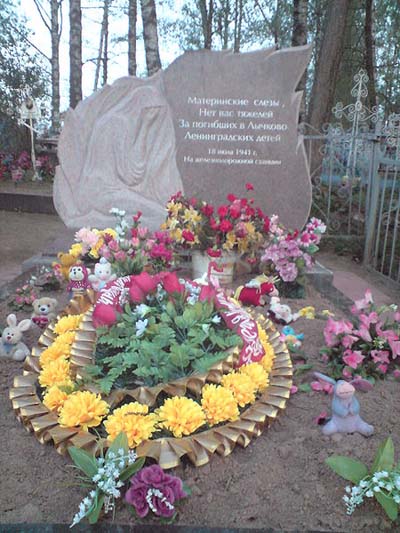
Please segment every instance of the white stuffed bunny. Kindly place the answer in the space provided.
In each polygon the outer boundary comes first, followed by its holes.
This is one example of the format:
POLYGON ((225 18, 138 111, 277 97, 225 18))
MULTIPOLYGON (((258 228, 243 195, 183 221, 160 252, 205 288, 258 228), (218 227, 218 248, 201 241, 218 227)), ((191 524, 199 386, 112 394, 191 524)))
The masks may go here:
POLYGON ((18 361, 22 361, 29 355, 30 351, 26 345, 21 341, 23 332, 28 330, 31 326, 31 320, 27 319, 23 320, 18 324, 15 314, 9 314, 6 320, 8 325, 3 331, 0 342, 0 357, 9 358, 18 361))

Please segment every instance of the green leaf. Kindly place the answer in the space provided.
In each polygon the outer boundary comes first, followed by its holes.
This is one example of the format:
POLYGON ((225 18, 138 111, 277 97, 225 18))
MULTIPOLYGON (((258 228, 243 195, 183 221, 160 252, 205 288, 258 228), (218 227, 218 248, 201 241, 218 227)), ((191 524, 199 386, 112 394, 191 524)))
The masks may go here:
POLYGON ((386 471, 390 471, 393 469, 394 461, 394 445, 390 436, 379 446, 371 469, 371 473, 373 473, 384 470, 386 471))
POLYGON ((145 459, 146 458, 142 457, 138 459, 134 463, 130 465, 124 470, 122 472, 118 478, 122 481, 126 481, 129 479, 137 472, 142 468, 145 462, 145 459))
POLYGON ((325 460, 326 464, 336 473, 345 479, 357 484, 365 477, 368 473, 367 467, 361 462, 347 457, 341 456, 332 456, 325 460))
POLYGON ((312 391, 310 384, 307 383, 303 383, 299 385, 298 388, 300 392, 304 392, 307 393, 312 391))
POLYGON ((101 494, 97 501, 97 504, 87 517, 88 520, 90 524, 94 524, 97 523, 101 511, 104 503, 105 495, 101 494))
POLYGON ((113 454, 117 455, 118 450, 122 448, 124 451, 125 456, 127 454, 129 449, 127 436, 125 432, 120 432, 114 440, 111 445, 108 449, 106 454, 106 458, 109 458, 110 453, 115 453, 113 454))
POLYGON ((398 506, 394 500, 390 497, 386 495, 381 492, 375 492, 374 495, 376 499, 385 511, 390 520, 395 521, 398 515, 398 506))
POLYGON ((184 482, 182 482, 182 486, 183 490, 186 494, 187 496, 191 496, 192 494, 192 489, 184 482))
POLYGON ((294 375, 297 376, 302 374, 313 368, 313 364, 298 364, 300 365, 295 365, 294 370, 294 375))
POLYGON ((84 450, 76 447, 69 447, 68 451, 71 458, 77 467, 81 469, 91 480, 98 470, 97 463, 94 456, 90 454, 84 450))

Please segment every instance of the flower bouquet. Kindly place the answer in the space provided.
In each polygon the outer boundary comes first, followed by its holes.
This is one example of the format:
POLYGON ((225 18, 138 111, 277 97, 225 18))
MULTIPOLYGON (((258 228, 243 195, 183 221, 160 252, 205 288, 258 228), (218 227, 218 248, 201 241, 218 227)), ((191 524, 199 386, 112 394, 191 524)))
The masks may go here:
POLYGON ((326 347, 321 350, 322 357, 328 364, 331 370, 331 375, 335 378, 344 377, 349 379, 358 375, 368 379, 383 378, 387 373, 392 371, 395 377, 400 377, 400 313, 395 305, 377 307, 374 303, 371 291, 367 290, 363 298, 355 302, 351 309, 354 320, 335 320, 330 317, 325 327, 324 332, 326 347))
POLYGON ((311 269, 314 263, 313 259, 313 255, 319 250, 318 246, 320 242, 322 235, 326 230, 326 226, 319 219, 311 218, 302 232, 296 230, 292 232, 285 229, 283 225, 279 223, 279 219, 277 215, 271 216, 270 227, 271 240, 267 245, 261 258, 261 262, 268 273, 278 276, 280 280, 277 287, 281 294, 285 296, 297 298, 304 297, 304 275, 305 271, 311 269))
MULTIPOLYGON (((171 198, 166 207, 168 212, 167 218, 162 227, 170 232, 171 237, 178 246, 183 249, 199 250, 211 260, 218 264, 225 255, 245 256, 250 263, 256 262, 257 253, 268 238, 270 221, 261 208, 254 205, 254 198, 239 198, 232 194, 227 194, 227 203, 216 207, 204 201, 193 198, 187 199, 179 192, 171 198)), ((254 187, 250 184, 246 184, 247 191, 252 191, 254 187)), ((204 266, 197 274, 204 274, 204 266)))

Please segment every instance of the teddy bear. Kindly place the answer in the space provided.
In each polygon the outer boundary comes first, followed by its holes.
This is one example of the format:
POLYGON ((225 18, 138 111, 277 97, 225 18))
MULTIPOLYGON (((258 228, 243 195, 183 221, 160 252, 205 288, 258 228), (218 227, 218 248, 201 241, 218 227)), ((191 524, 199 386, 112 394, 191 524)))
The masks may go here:
POLYGON ((101 291, 110 281, 114 281, 117 276, 113 274, 111 269, 111 265, 103 256, 94 268, 94 273, 88 276, 89 281, 92 287, 96 291, 101 291))
POLYGON ((55 298, 43 297, 33 301, 33 312, 31 316, 32 322, 41 328, 46 328, 50 321, 56 319, 56 312, 55 312, 58 302, 55 298))
POLYGON ((17 319, 15 314, 9 314, 6 319, 7 323, 7 327, 3 330, 0 341, 0 358, 9 358, 18 361, 23 361, 28 356, 30 352, 27 346, 21 341, 23 332, 28 330, 31 326, 31 319, 22 320, 18 325, 17 319))
POLYGON ((82 293, 87 289, 91 287, 88 279, 90 271, 84 264, 76 263, 69 268, 69 282, 66 289, 70 291, 70 296, 74 296, 72 295, 82 293))
POLYGON ((263 274, 251 280, 244 285, 237 288, 234 297, 244 305, 263 306, 267 301, 267 296, 278 296, 278 292, 274 284, 274 280, 269 278, 263 274))
POLYGON ((58 277, 64 280, 69 280, 69 275, 70 267, 76 263, 76 258, 70 254, 61 252, 57 255, 59 262, 52 265, 55 272, 58 277))

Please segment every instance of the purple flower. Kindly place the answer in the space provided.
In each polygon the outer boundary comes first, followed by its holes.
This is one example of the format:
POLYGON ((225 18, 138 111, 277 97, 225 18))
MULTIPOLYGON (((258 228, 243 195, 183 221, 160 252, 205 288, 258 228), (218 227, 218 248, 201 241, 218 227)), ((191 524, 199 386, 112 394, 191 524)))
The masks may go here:
POLYGON ((135 507, 137 514, 141 517, 145 517, 151 509, 157 516, 170 517, 175 513, 174 505, 175 502, 187 496, 183 489, 182 482, 178 477, 166 474, 159 465, 153 465, 144 468, 131 478, 131 486, 126 493, 125 500, 135 507))

